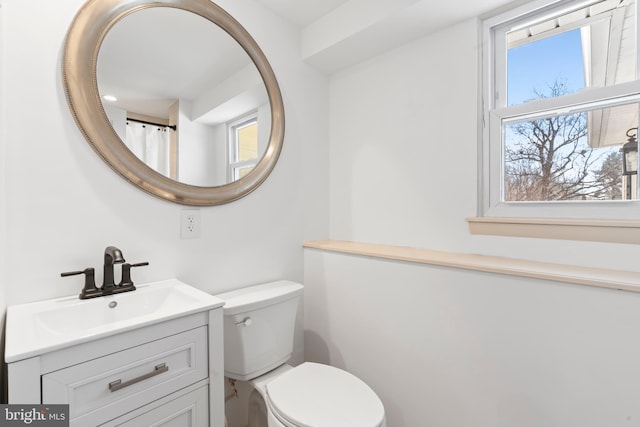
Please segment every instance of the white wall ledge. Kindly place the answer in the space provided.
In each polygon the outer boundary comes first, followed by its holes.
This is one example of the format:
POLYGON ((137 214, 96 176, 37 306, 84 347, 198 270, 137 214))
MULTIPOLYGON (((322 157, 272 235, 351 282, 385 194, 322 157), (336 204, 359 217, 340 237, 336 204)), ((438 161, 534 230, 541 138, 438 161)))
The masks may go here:
POLYGON ((407 262, 441 266, 545 280, 636 292, 640 292, 640 273, 635 272, 585 267, 492 256, 438 251, 407 247, 336 240, 316 240, 303 243, 304 248, 407 262))

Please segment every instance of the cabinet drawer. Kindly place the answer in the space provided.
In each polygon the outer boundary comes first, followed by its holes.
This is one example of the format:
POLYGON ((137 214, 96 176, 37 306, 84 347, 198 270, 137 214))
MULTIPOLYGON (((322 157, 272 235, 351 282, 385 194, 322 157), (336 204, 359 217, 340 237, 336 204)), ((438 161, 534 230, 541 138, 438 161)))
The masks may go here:
POLYGON ((177 426, 186 427, 209 427, 208 398, 207 386, 204 386, 186 394, 175 396, 177 394, 172 395, 172 399, 164 399, 153 403, 105 424, 99 427, 138 427, 142 426, 165 427, 173 427, 177 426))
POLYGON ((50 373, 42 376, 42 393, 43 403, 68 403, 70 407, 70 420, 85 416, 96 422, 113 418, 110 414, 127 412, 207 377, 208 376, 207 327, 202 327, 154 341, 50 373))

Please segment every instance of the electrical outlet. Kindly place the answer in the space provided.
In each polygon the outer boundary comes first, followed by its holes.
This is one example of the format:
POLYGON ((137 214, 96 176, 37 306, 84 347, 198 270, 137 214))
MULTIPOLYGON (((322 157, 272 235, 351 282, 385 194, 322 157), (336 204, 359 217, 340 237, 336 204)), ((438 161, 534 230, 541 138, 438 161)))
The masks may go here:
POLYGON ((201 234, 201 230, 200 211, 196 209, 186 209, 181 211, 180 233, 181 239, 186 239, 199 238, 201 234))

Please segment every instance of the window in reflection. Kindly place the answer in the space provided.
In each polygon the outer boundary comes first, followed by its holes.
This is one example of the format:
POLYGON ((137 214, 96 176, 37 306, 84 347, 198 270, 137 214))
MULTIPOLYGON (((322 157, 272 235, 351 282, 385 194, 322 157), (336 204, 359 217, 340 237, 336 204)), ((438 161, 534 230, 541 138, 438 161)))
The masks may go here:
POLYGON ((254 168, 258 161, 258 118, 256 113, 233 122, 229 124, 229 178, 233 181, 241 178, 250 172, 254 168))

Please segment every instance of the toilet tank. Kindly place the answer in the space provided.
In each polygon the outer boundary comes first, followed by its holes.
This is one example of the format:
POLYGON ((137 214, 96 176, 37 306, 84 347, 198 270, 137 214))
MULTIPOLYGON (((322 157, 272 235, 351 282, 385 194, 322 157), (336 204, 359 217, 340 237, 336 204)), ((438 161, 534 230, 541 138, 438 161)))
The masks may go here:
POLYGON ((225 301, 223 309, 224 317, 224 340, 225 376, 239 380, 251 380, 285 363, 291 356, 293 349, 293 341, 297 310, 303 288, 301 284, 284 280, 244 288, 224 293, 216 296, 225 301))

